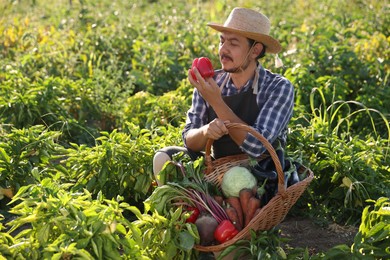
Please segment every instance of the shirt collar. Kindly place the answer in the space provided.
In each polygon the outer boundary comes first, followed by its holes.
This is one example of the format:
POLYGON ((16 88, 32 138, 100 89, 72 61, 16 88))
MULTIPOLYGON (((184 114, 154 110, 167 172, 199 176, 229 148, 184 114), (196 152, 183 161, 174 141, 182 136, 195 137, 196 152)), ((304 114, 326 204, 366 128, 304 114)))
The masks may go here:
MULTIPOLYGON (((234 89, 236 93, 237 92, 245 91, 249 89, 253 84, 253 82, 256 77, 256 74, 255 76, 248 80, 244 86, 241 90, 237 90, 235 87, 233 82, 231 78, 226 83, 224 87, 224 88, 229 89, 234 89)), ((259 76, 258 74, 257 81, 258 89, 254 89, 254 93, 257 94, 258 90, 262 88, 261 87, 264 81, 264 78, 266 74, 265 70, 260 63, 257 63, 257 69, 259 76)), ((219 86, 229 77, 229 73, 226 72, 221 69, 215 71, 215 76, 214 78, 219 86)))

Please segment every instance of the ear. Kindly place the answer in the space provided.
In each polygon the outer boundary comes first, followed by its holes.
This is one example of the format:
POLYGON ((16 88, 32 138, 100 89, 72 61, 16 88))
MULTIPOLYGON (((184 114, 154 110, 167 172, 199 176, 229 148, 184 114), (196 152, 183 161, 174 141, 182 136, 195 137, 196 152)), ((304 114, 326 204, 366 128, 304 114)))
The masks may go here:
POLYGON ((263 48, 263 44, 259 43, 258 41, 253 48, 252 50, 252 54, 255 58, 256 57, 262 52, 263 48))

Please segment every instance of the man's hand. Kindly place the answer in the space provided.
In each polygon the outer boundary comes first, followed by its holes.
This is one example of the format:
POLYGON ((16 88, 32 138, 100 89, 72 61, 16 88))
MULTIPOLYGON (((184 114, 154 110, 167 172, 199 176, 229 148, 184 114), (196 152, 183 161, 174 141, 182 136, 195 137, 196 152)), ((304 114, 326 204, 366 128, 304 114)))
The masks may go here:
POLYGON ((216 82, 215 82, 213 78, 210 77, 205 79, 201 76, 197 68, 193 68, 192 70, 196 76, 198 80, 194 80, 191 74, 191 70, 188 70, 188 79, 192 85, 196 88, 204 99, 213 107, 223 102, 220 89, 216 82))
POLYGON ((225 125, 224 122, 228 123, 230 121, 224 121, 220 119, 216 118, 208 124, 204 125, 200 128, 195 128, 188 131, 186 137, 186 141, 187 147, 194 151, 202 151, 205 147, 208 139, 216 140, 227 134, 228 134, 228 130, 225 125))
POLYGON ((229 133, 228 130, 225 125, 223 120, 216 118, 207 125, 204 130, 206 130, 205 131, 204 135, 209 139, 217 140, 223 136, 229 133))

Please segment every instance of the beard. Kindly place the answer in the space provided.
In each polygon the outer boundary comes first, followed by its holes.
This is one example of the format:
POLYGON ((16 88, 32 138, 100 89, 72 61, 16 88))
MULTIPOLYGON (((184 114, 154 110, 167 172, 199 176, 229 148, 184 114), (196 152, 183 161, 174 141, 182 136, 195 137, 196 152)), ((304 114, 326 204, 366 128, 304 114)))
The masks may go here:
POLYGON ((250 61, 247 59, 245 59, 243 63, 240 66, 231 68, 232 69, 224 69, 225 72, 232 73, 239 73, 246 70, 249 66, 250 65, 250 61))

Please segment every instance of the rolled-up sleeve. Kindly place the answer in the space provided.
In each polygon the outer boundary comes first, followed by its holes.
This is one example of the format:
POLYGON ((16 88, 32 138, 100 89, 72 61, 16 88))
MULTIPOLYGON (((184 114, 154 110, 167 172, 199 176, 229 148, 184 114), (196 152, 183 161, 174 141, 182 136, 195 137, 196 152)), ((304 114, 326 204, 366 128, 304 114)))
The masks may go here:
POLYGON ((182 132, 182 137, 185 144, 185 137, 186 135, 189 130, 199 128, 207 123, 208 118, 207 113, 207 108, 205 100, 203 99, 197 90, 198 89, 194 89, 192 100, 192 104, 190 108, 187 112, 186 123, 184 128, 182 132))

